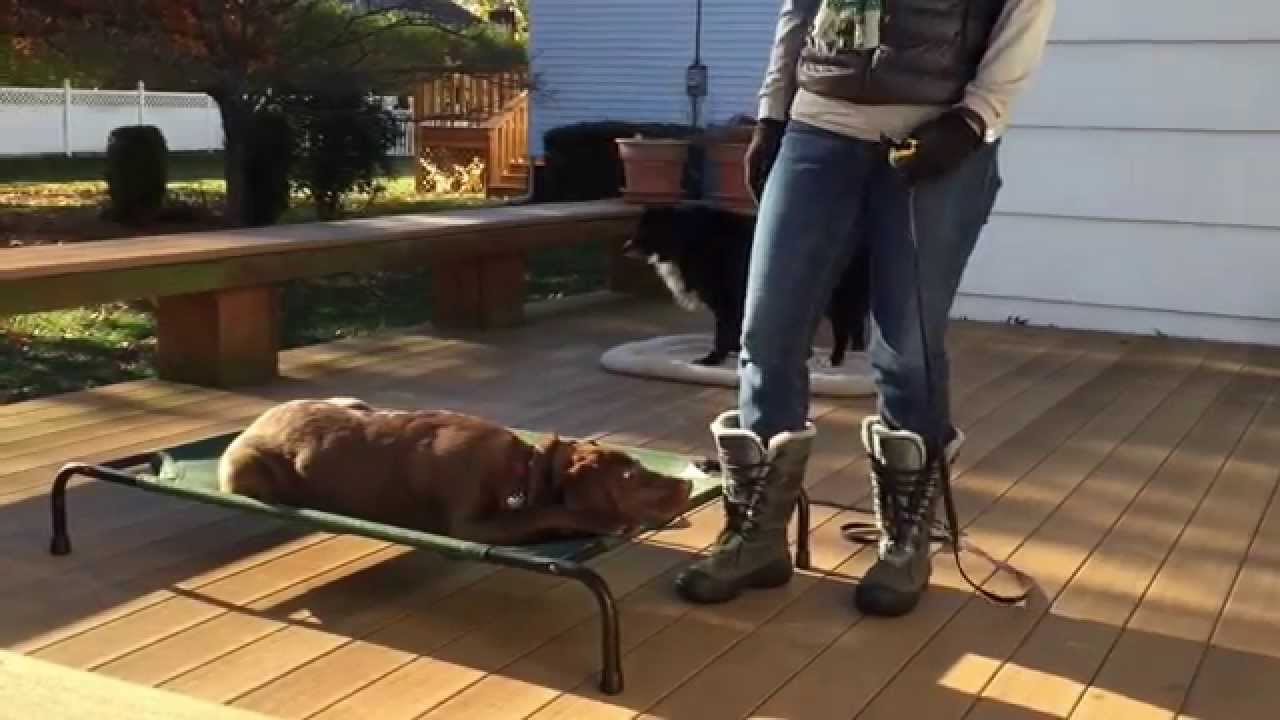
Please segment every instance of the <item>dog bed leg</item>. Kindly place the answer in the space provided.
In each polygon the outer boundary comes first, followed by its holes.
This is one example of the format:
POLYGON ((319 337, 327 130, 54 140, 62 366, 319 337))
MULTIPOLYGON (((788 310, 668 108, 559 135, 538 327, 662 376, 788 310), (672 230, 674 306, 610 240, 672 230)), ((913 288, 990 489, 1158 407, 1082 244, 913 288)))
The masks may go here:
POLYGON ((621 666, 620 627, 616 602, 606 582, 594 570, 581 565, 573 564, 562 566, 562 573, 579 581, 590 590, 596 599, 600 610, 602 633, 602 672, 599 684, 601 689, 605 694, 614 695, 620 694, 623 689, 623 675, 621 666))
POLYGON ((78 475, 124 485, 136 486, 138 480, 121 469, 145 463, 150 457, 143 455, 135 455, 115 461, 106 465, 94 465, 83 463, 70 463, 64 466, 55 477, 51 492, 52 538, 50 544, 50 553, 56 556, 70 555, 71 545, 67 529, 66 496, 67 486, 71 478, 78 475))
POLYGON ((810 501, 806 492, 802 489, 797 500, 797 535, 796 566, 800 569, 807 570, 811 569, 811 562, 809 536, 810 532, 810 501))
POLYGON ((51 493, 52 531, 52 537, 50 545, 50 553, 56 556, 68 555, 71 551, 71 547, 67 528, 65 500, 67 485, 71 478, 80 473, 82 468, 78 465, 73 464, 65 466, 55 477, 51 493))

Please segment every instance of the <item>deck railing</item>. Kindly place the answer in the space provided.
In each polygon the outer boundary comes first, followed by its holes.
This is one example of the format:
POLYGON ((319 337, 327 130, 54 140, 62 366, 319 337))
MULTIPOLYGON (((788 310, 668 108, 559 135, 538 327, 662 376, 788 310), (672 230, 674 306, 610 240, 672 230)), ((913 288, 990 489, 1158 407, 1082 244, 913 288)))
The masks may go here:
POLYGON ((502 71, 452 71, 436 74, 419 85, 415 100, 416 119, 421 124, 443 127, 468 127, 481 126, 497 115, 504 112, 515 98, 526 92, 528 85, 528 70, 522 68, 502 71))
POLYGON ((492 118, 489 123, 489 151, 487 164, 488 182, 489 188, 503 184, 504 175, 510 172, 514 164, 526 159, 528 152, 528 140, 529 110, 527 93, 522 92, 511 100, 501 113, 492 118))

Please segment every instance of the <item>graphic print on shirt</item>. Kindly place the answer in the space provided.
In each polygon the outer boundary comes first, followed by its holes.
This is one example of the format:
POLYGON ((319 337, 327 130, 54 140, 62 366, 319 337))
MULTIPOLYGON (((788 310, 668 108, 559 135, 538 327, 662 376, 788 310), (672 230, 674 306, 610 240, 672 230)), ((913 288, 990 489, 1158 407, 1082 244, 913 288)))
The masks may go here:
POLYGON ((863 38, 864 0, 823 0, 814 22, 811 40, 813 48, 822 54, 833 54, 852 51, 862 45, 863 38))

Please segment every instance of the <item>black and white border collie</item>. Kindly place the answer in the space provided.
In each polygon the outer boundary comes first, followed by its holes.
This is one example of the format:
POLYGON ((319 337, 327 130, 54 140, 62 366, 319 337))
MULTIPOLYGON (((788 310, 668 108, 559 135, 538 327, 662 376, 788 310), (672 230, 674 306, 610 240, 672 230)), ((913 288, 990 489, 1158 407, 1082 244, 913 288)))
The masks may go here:
MULTIPOLYGON (((645 209, 635 233, 624 245, 626 256, 650 262, 680 307, 692 311, 704 307, 714 315, 715 323, 713 349, 694 363, 717 367, 739 352, 750 256, 755 226, 754 216, 712 207, 691 205, 687 206, 653 206, 645 209)), ((848 351, 860 352, 866 348, 869 278, 866 257, 855 257, 834 290, 824 314, 831 325, 834 343, 830 357, 832 367, 841 367, 848 351)))

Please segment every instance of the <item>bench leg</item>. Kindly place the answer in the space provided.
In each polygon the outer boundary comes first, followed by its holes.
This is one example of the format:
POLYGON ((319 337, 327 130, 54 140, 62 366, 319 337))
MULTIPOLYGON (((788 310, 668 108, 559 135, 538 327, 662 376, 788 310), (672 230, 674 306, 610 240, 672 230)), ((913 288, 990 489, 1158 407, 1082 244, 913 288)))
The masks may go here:
POLYGON ((527 285, 525 257, 517 254, 435 262, 432 272, 432 322, 441 329, 488 329, 514 326, 523 323, 527 285))
POLYGON ((157 314, 158 354, 157 369, 161 379, 190 384, 215 387, 227 387, 261 384, 278 376, 279 318, 278 292, 272 287, 249 287, 159 298, 157 314))

